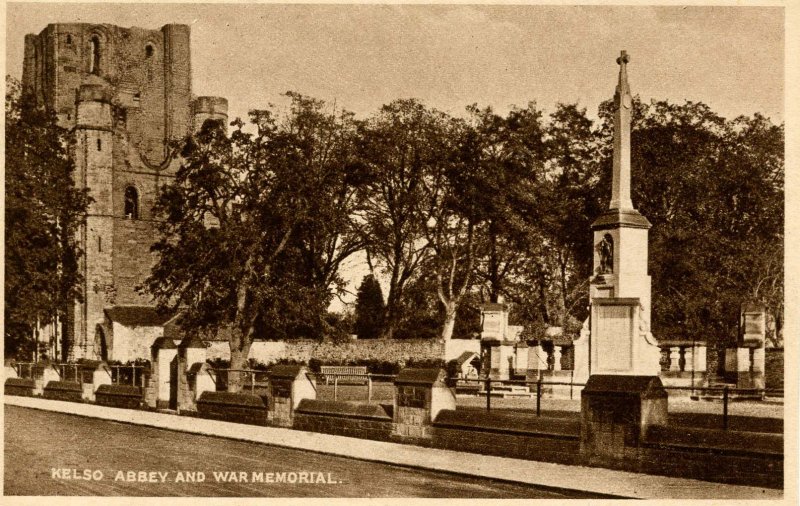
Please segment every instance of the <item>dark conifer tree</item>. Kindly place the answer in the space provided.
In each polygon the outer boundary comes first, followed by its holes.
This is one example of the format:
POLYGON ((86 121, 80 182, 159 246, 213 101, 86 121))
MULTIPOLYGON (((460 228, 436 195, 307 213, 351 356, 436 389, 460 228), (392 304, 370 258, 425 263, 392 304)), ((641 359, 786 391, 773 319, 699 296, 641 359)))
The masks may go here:
POLYGON ((371 274, 364 277, 361 284, 358 289, 357 295, 355 313, 356 319, 354 330, 359 339, 367 339, 379 337, 382 333, 385 308, 382 292, 379 282, 371 274))

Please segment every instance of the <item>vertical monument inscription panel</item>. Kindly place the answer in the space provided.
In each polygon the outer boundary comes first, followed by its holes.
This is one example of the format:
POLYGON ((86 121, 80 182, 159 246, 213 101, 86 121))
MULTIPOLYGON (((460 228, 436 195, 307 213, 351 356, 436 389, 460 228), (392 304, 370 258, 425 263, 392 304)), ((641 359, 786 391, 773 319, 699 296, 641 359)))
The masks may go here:
POLYGON ((633 326, 633 307, 626 305, 598 305, 596 309, 595 318, 593 322, 596 330, 595 338, 593 344, 596 348, 595 355, 598 372, 608 372, 627 371, 632 368, 633 326))

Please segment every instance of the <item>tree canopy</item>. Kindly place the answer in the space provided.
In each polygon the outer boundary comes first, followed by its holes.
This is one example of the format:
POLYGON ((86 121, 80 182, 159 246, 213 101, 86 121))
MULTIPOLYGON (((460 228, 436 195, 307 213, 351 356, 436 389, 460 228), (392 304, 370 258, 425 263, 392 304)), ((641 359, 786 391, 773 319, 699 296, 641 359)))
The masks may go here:
POLYGON ((41 325, 54 324, 58 318, 62 324, 60 350, 63 360, 69 356, 69 341, 65 339, 68 322, 65 317, 75 301, 81 299, 79 263, 81 253, 77 232, 85 220, 85 213, 90 201, 87 191, 76 188, 74 180, 74 165, 70 156, 71 138, 68 131, 58 126, 55 113, 39 106, 33 97, 23 93, 18 82, 7 76, 5 123, 5 317, 5 353, 7 357, 32 358, 36 337, 34 333, 41 325))
MULTIPOLYGON (((199 131, 182 142, 181 165, 172 184, 165 186, 155 208, 164 221, 159 225, 163 237, 152 247, 160 256, 145 286, 161 307, 183 311, 182 325, 187 331, 230 327, 231 367, 244 368, 254 336, 284 332, 314 334, 324 323, 324 316, 338 278, 338 264, 354 251, 349 215, 353 200, 350 186, 356 182, 350 168, 351 115, 344 113, 338 116, 324 111, 324 104, 297 94, 289 94, 292 105, 282 118, 272 110, 251 111, 251 134, 239 120, 229 136, 219 122, 206 122, 199 131)), ((236 390, 240 386, 232 380, 230 388, 236 390)))
MULTIPOLYGON (((557 324, 574 333, 586 317, 592 252, 590 224, 607 207, 610 194, 612 126, 610 103, 601 104, 597 123, 575 104, 560 104, 546 117, 534 102, 501 115, 473 104, 460 119, 411 100, 395 100, 362 122, 346 112, 334 113, 324 103, 292 92, 289 110, 282 117, 273 110, 251 112, 252 134, 238 121, 229 136, 220 125, 208 124, 183 145, 183 161, 174 183, 164 190, 156 209, 165 217, 162 240, 155 247, 161 258, 147 285, 160 304, 183 308, 191 327, 233 326, 233 355, 245 356, 253 337, 323 337, 327 305, 343 288, 342 263, 356 252, 364 252, 374 277, 365 278, 359 290, 355 326, 360 337, 472 337, 476 331, 480 304, 504 298, 515 306, 515 320, 534 330, 557 324), (378 304, 379 276, 389 289, 385 306, 378 304)), ((635 99, 632 134, 633 202, 651 222, 649 267, 653 280, 653 330, 656 338, 731 341, 735 336, 741 302, 764 301, 774 316, 777 334, 782 326, 783 252, 783 128, 758 115, 725 120, 701 103, 642 102, 635 99)))

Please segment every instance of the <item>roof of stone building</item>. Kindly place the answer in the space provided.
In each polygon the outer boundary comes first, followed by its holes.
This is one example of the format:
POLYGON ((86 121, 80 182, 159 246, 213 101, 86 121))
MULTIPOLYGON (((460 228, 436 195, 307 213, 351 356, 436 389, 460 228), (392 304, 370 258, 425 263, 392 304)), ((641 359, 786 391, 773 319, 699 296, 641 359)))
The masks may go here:
MULTIPOLYGON (((164 325, 164 336, 176 339, 183 339, 184 337, 181 326, 183 314, 179 312, 173 317, 168 320, 164 325)), ((224 325, 215 332, 211 331, 200 332, 200 337, 205 341, 229 341, 230 339, 232 328, 230 325, 224 325)))
POLYGON ((117 306, 105 309, 104 311, 108 319, 127 327, 156 326, 161 326, 166 322, 171 319, 172 315, 159 313, 154 306, 117 306))
POLYGON ((469 351, 465 351, 456 359, 459 366, 462 366, 465 362, 470 361, 475 357, 480 357, 477 353, 469 351))

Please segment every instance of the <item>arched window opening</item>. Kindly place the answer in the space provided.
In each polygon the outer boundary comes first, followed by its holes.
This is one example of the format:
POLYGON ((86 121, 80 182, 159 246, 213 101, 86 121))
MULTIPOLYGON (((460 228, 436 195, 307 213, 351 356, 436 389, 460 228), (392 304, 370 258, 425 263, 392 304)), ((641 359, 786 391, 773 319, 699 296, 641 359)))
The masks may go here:
POLYGON ((67 45, 71 45, 72 43, 72 39, 71 34, 67 34, 66 37, 66 43, 67 45))
POLYGON ((90 72, 94 74, 99 74, 100 60, 100 41, 98 36, 93 36, 90 41, 91 47, 90 72))
POLYGON ((101 139, 97 139, 97 149, 98 151, 102 151, 102 141, 101 139))
POLYGON ((98 252, 102 252, 102 237, 98 236, 97 238, 98 252))
POLYGON ((124 210, 125 217, 128 219, 138 219, 138 193, 135 187, 130 186, 126 188, 124 198, 125 203, 124 210))
POLYGON ((145 57, 147 58, 151 58, 153 55, 154 50, 152 45, 151 44, 147 44, 145 48, 145 57))

